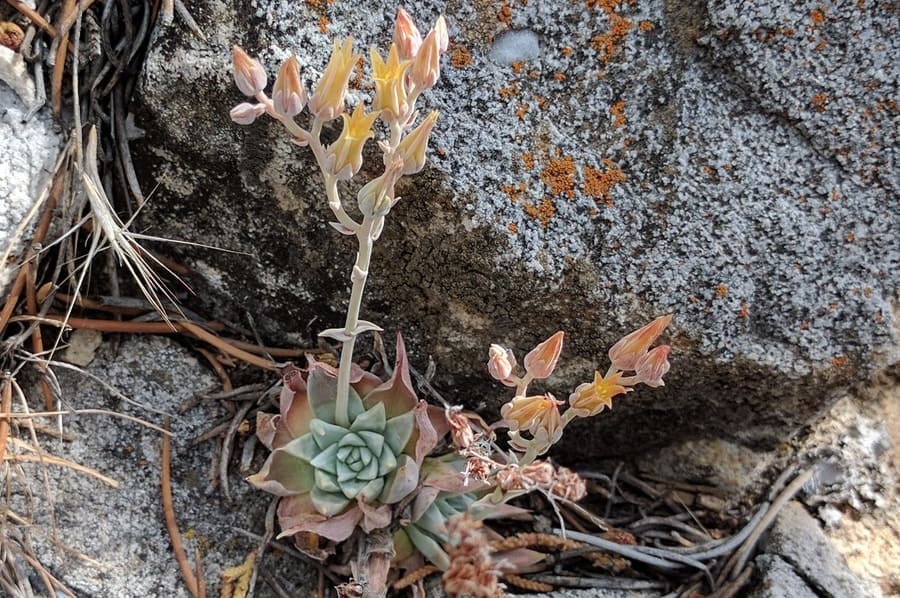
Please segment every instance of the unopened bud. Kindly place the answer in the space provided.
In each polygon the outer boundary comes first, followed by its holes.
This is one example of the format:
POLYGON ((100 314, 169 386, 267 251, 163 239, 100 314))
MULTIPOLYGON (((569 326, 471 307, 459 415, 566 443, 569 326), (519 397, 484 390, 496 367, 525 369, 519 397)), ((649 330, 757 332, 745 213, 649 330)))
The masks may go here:
POLYGON ((274 85, 272 98, 275 111, 285 116, 292 117, 300 113, 304 108, 306 101, 306 91, 301 80, 299 63, 295 57, 291 56, 282 63, 274 85))
POLYGON ((404 137, 398 146, 397 153, 403 161, 403 174, 407 175, 417 173, 423 169, 426 159, 426 151, 430 134, 439 115, 439 111, 432 111, 414 130, 404 137))
POLYGON ((357 202, 359 210, 365 216, 373 217, 386 215, 394 203, 394 186, 397 180, 402 174, 402 162, 397 159, 381 176, 374 179, 361 188, 357 195, 357 202))
POLYGON ((241 103, 234 107, 229 113, 232 121, 240 125, 248 125, 253 123, 256 119, 256 118, 265 113, 265 105, 259 104, 241 103))
POLYGON ((657 387, 664 386, 663 376, 670 370, 670 364, 667 358, 671 348, 669 345, 662 345, 652 349, 639 358, 635 366, 635 374, 640 382, 652 387, 657 387))
POLYGON ((246 96, 253 97, 258 93, 264 90, 267 84, 267 76, 265 71, 261 64, 256 60, 252 58, 244 51, 239 46, 235 45, 232 49, 232 57, 235 82, 241 92, 246 96))
POLYGON ((442 14, 436 21, 433 30, 435 32, 438 44, 439 53, 444 54, 448 51, 449 45, 449 37, 446 20, 442 14))
POLYGON ((673 315, 666 315, 657 318, 642 328, 627 335, 617 342, 609 351, 609 356, 614 368, 625 371, 634 371, 638 360, 646 353, 653 342, 657 339, 672 320, 673 315))
POLYGON ((524 365, 527 372, 536 379, 543 379, 549 377, 552 373, 556 366, 562 347, 564 335, 564 331, 559 331, 545 341, 541 343, 525 356, 524 361, 524 365))
POLYGON ((394 43, 397 45, 401 58, 407 60, 415 57, 422 44, 422 37, 413 20, 410 14, 401 7, 397 13, 393 38, 394 43))
POLYGON ((508 382, 514 371, 516 360, 511 350, 496 344, 491 344, 489 351, 488 371, 493 378, 502 382, 513 387, 516 383, 508 382))
POLYGON ((414 58, 409 74, 411 81, 421 89, 432 88, 440 76, 440 42, 438 35, 433 28, 428 34, 418 52, 414 58))

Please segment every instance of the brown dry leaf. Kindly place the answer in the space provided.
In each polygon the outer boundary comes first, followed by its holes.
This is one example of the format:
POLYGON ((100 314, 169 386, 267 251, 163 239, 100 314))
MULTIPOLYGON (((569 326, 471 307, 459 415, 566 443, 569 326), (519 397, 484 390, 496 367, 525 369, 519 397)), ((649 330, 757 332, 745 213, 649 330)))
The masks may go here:
POLYGON ((222 584, 220 598, 245 598, 249 590, 250 582, 256 559, 256 552, 250 552, 242 564, 237 566, 226 569, 222 572, 222 584))

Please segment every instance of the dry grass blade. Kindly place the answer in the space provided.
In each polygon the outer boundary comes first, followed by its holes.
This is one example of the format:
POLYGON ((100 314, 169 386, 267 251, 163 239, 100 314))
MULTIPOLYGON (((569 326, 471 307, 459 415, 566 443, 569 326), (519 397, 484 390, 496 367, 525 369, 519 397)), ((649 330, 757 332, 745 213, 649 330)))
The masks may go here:
POLYGON ((130 273, 142 294, 153 306, 164 320, 168 322, 168 316, 163 300, 178 304, 175 297, 152 267, 147 262, 145 256, 180 281, 177 276, 149 253, 140 248, 136 240, 137 236, 129 231, 126 224, 121 221, 105 193, 97 162, 98 139, 96 126, 90 128, 83 158, 82 183, 89 202, 95 228, 91 251, 86 259, 77 289, 81 288, 87 266, 96 254, 101 239, 110 246, 118 259, 130 273))

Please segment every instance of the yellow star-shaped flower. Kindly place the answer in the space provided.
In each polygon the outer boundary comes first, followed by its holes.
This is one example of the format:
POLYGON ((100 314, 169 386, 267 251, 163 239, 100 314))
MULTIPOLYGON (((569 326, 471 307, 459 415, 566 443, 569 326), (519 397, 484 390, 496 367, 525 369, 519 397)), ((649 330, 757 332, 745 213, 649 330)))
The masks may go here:
POLYGON ((606 377, 602 376, 597 370, 592 383, 586 383, 578 386, 569 398, 570 406, 579 417, 590 417, 600 412, 605 408, 612 408, 612 398, 617 395, 624 394, 633 390, 618 383, 622 378, 622 372, 617 371, 606 377))
POLYGON ((375 88, 374 108, 382 111, 382 118, 387 121, 403 118, 408 110, 407 91, 405 83, 406 73, 411 64, 409 60, 400 60, 399 53, 396 43, 391 43, 386 62, 374 48, 370 50, 375 88))

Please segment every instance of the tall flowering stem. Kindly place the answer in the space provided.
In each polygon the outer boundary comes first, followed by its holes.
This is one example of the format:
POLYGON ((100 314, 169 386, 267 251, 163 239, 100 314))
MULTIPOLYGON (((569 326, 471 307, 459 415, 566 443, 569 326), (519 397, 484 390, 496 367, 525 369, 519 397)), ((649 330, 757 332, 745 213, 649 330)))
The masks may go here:
POLYGON ((380 330, 377 326, 360 318, 362 299, 368 277, 373 245, 382 232, 386 216, 397 200, 393 189, 400 176, 418 173, 423 168, 428 140, 438 115, 434 111, 415 126, 415 103, 422 92, 434 86, 440 75, 440 56, 446 53, 448 45, 446 21, 440 16, 423 43, 409 15, 400 9, 392 43, 385 59, 374 48, 370 52, 376 89, 371 111, 367 112, 361 102, 350 115, 345 105, 350 78, 360 56, 354 53, 352 37, 334 43, 330 61, 312 93, 308 94, 301 79, 299 61, 291 56, 281 65, 271 100, 265 90, 268 80, 263 66, 236 45, 233 50, 234 78, 240 91, 257 101, 241 103, 231 111, 231 118, 238 124, 249 125, 264 113, 281 122, 298 145, 310 147, 323 177, 327 204, 337 220, 330 225, 343 234, 356 236, 358 245, 356 259, 350 277, 352 286, 344 327, 322 331, 319 335, 342 342, 334 420, 343 427, 349 424, 350 383, 353 353, 357 336, 365 331, 380 330), (340 194, 339 182, 351 179, 362 167, 364 146, 375 134, 372 128, 376 119, 382 119, 390 131, 388 138, 379 142, 385 167, 383 174, 364 185, 357 195, 357 207, 362 215, 361 223, 349 215, 340 194), (321 135, 324 125, 340 117, 343 123, 341 136, 329 146, 322 142, 321 135), (306 129, 294 120, 306 106, 310 112, 310 127, 306 129))

